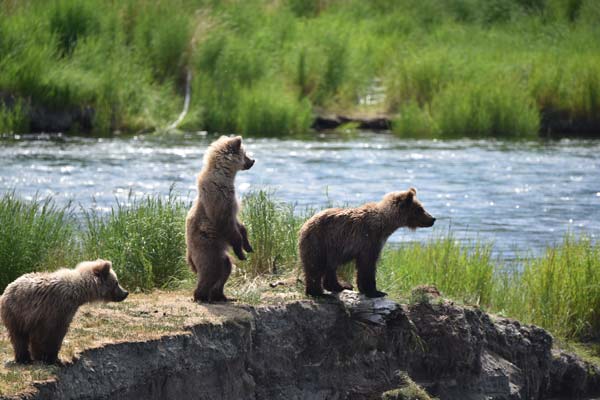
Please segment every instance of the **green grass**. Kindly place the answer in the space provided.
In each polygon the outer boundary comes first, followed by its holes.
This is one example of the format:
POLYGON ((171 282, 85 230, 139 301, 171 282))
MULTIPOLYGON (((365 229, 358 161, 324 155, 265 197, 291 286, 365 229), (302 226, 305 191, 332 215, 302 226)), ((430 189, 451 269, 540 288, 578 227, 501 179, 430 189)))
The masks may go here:
POLYGON ((254 252, 248 254, 248 261, 237 263, 243 272, 251 276, 256 276, 262 274, 274 273, 292 270, 297 267, 297 234, 306 217, 297 215, 293 205, 280 202, 275 199, 272 192, 260 190, 243 197, 241 218, 248 230, 250 239, 254 252))
MULTIPOLYGON (((540 256, 507 263, 500 256, 492 258, 492 245, 478 242, 460 242, 450 233, 444 237, 434 237, 425 242, 386 247, 378 267, 378 286, 393 298, 405 300, 410 298, 412 288, 419 285, 434 285, 446 296, 462 303, 479 306, 488 311, 542 326, 563 339, 596 339, 600 330, 600 245, 584 235, 566 235, 562 243, 551 246, 540 256)), ((117 203, 108 214, 84 209, 83 223, 79 226, 70 207, 58 208, 50 198, 25 201, 8 192, 0 199, 0 282, 1 288, 23 273, 72 265, 83 259, 106 258, 111 260, 124 286, 130 290, 187 287, 193 284, 194 278, 185 263, 184 219, 189 206, 172 192, 168 197, 153 196, 129 199, 127 204, 117 203)), ((232 279, 241 297, 257 297, 263 282, 302 275, 297 255, 297 232, 312 210, 300 212, 292 205, 278 201, 272 192, 263 190, 248 194, 243 200, 241 218, 247 227, 254 253, 248 253, 248 261, 234 261, 238 267, 232 279)), ((345 273, 351 276, 354 268, 346 268, 345 273)))
POLYGON ((401 299, 409 298, 411 289, 420 284, 434 285, 446 296, 466 304, 479 305, 487 310, 530 323, 537 324, 564 338, 597 338, 600 326, 600 244, 592 242, 586 235, 578 237, 566 235, 562 243, 548 248, 542 256, 521 260, 520 266, 514 263, 509 264, 491 257, 492 246, 479 243, 461 244, 450 234, 448 237, 433 239, 423 244, 417 243, 397 248, 387 248, 384 252, 378 271, 378 281, 381 288, 392 296, 401 299))
POLYGON ((471 249, 459 243, 452 236, 441 238, 435 238, 423 244, 415 243, 399 248, 387 247, 382 256, 378 271, 378 279, 384 291, 396 296, 406 297, 415 286, 423 284, 432 284, 449 297, 471 304, 490 305, 494 289, 494 276, 495 264, 491 256, 491 246, 475 243, 471 249))
MULTIPOLYGON (((594 0, 445 0, 364 1, 360 0, 237 0, 222 2, 203 0, 129 0, 120 2, 63 0, 52 1, 3 2, 0 6, 0 105, 4 92, 26 100, 27 106, 72 110, 87 107, 94 108, 93 130, 100 134, 164 127, 180 113, 186 72, 193 72, 191 110, 181 126, 185 129, 275 137, 308 131, 315 112, 386 113, 393 119, 393 131, 402 136, 431 137, 491 136, 530 137, 556 128, 555 118, 574 125, 581 122, 593 127, 600 127, 600 4, 594 0), (382 104, 361 107, 359 100, 376 79, 385 86, 386 98, 382 104)), ((9 113, 0 110, 0 129, 22 133, 29 125, 4 121, 9 113)))
POLYGON ((504 308, 506 313, 543 326, 562 336, 575 337, 597 336, 600 331, 600 246, 586 237, 578 238, 568 235, 559 246, 548 248, 544 256, 526 261, 524 269, 511 288, 519 294, 508 300, 504 308))
POLYGON ((9 107, 0 103, 0 136, 7 133, 21 132, 25 132, 29 130, 28 118, 26 114, 26 107, 20 102, 16 102, 13 106, 9 107))
POLYGON ((164 288, 190 277, 189 269, 185 260, 185 218, 189 205, 177 199, 172 192, 165 200, 159 196, 152 196, 139 199, 129 198, 130 204, 117 203, 108 214, 101 214, 93 210, 85 210, 86 229, 82 231, 83 255, 87 259, 104 258, 111 260, 122 284, 131 290, 135 289, 146 290, 157 288, 164 288))
POLYGON ((433 398, 421 387, 417 384, 405 373, 400 373, 400 377, 401 385, 399 388, 387 391, 382 394, 381 399, 384 400, 435 400, 438 398, 433 398))
POLYGON ((50 198, 36 198, 31 201, 26 201, 16 196, 13 191, 0 196, 0 287, 3 291, 5 286, 21 275, 29 272, 57 268, 67 264, 71 264, 76 256, 74 251, 75 228, 72 218, 72 210, 70 206, 62 207, 56 206, 50 198))

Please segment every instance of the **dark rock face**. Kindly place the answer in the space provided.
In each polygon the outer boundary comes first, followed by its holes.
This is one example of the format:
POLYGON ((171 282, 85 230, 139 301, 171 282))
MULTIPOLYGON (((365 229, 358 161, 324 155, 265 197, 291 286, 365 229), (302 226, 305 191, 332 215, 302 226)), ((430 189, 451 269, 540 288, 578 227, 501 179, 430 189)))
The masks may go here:
POLYGON ((35 105, 30 108, 29 116, 31 132, 36 133, 40 132, 49 133, 57 133, 68 132, 74 130, 80 133, 87 133, 92 130, 95 113, 94 109, 90 107, 71 107, 60 109, 54 109, 41 105, 35 105))
POLYGON ((364 117, 345 115, 317 115, 310 127, 318 131, 335 129, 345 124, 354 123, 358 129, 377 131, 386 131, 391 129, 391 118, 387 116, 364 117))
POLYGON ((552 394, 563 394, 568 387, 580 396, 600 388, 599 375, 574 356, 563 353, 551 356, 552 337, 541 329, 505 319, 495 320, 480 310, 458 307, 449 302, 429 303, 401 306, 387 299, 362 299, 356 293, 343 292, 339 301, 320 303, 307 300, 272 306, 238 307, 239 316, 221 325, 207 323, 190 327, 189 332, 146 342, 117 344, 84 352, 78 361, 60 370, 56 381, 36 385, 37 392, 20 396, 29 399, 318 399, 373 399, 399 386, 402 370, 439 399, 543 399, 552 394))
POLYGON ((549 391, 552 395, 570 399, 583 397, 587 394, 591 394, 600 395, 600 367, 581 360, 573 355, 562 351, 553 351, 553 360, 550 372, 550 386, 549 391))
POLYGON ((597 115, 588 117, 582 116, 572 116, 569 112, 547 108, 541 110, 540 135, 544 137, 598 137, 600 133, 600 117, 597 115))
POLYGON ((52 107, 36 102, 31 99, 20 98, 7 92, 0 92, 0 106, 12 108, 19 102, 24 104, 24 111, 29 124, 29 133, 62 133, 71 131, 75 131, 79 133, 88 133, 92 131, 95 114, 95 110, 89 106, 56 106, 52 107))

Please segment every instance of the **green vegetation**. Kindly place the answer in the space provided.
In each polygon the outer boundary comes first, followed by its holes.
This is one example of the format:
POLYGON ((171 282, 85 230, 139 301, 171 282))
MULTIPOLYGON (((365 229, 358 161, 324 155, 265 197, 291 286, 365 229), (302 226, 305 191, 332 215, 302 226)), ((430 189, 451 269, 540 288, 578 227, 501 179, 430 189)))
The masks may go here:
POLYGON ((4 290, 5 286, 23 274, 29 272, 47 269, 53 269, 72 262, 75 256, 73 250, 75 245, 74 238, 75 232, 70 205, 62 208, 56 206, 50 198, 42 199, 36 198, 30 201, 26 201, 17 197, 11 192, 0 196, 0 287, 4 290))
POLYGON ((21 102, 16 102, 12 107, 0 103, 0 135, 3 133, 10 133, 27 131, 29 128, 26 114, 23 106, 21 102))
POLYGON ((297 258, 297 234, 305 218, 295 214, 295 206, 279 202, 273 198, 273 193, 266 191, 257 191, 244 198, 241 218, 244 222, 249 232, 254 252, 248 254, 248 261, 239 264, 245 274, 256 276, 261 274, 282 272, 288 270, 293 270, 296 266, 297 258))
MULTIPOLYGON (((411 295, 411 289, 418 285, 434 285, 446 296, 466 304, 477 305, 493 312, 545 327, 558 336, 569 339, 595 337, 600 330, 600 245, 583 236, 577 237, 567 235, 561 244, 549 248, 542 256, 522 260, 518 263, 508 263, 492 257, 492 245, 477 243, 460 243, 451 235, 432 239, 428 242, 386 247, 378 270, 378 286, 396 299, 408 299, 411 295)), ((111 259, 125 287, 132 289, 175 288, 193 285, 193 278, 185 263, 184 218, 189 206, 172 193, 165 198, 156 196, 130 200, 129 204, 118 204, 107 214, 84 210, 83 226, 78 225, 69 207, 61 209, 53 205, 51 199, 23 201, 10 192, 0 199, 0 283, 3 287, 22 273, 66 265, 72 266, 79 260, 100 257, 111 259)), ((258 280, 272 280, 301 275, 297 259, 296 238, 300 226, 311 212, 296 213, 293 206, 277 201, 270 191, 257 191, 243 198, 242 219, 248 228, 251 242, 255 250, 245 262, 236 261, 237 269, 232 278, 233 290, 243 297, 260 301, 258 280)))
POLYGON ((134 131, 149 127, 162 128, 179 114, 187 70, 193 75, 191 109, 181 128, 260 135, 281 135, 308 131, 315 111, 390 115, 397 135, 416 137, 494 136, 531 137, 560 125, 600 127, 600 4, 594 0, 401 0, 397 1, 327 0, 236 0, 221 2, 210 0, 129 0, 120 2, 63 0, 4 1, 0 6, 0 104, 7 93, 21 99, 23 107, 15 112, 0 105, 0 131, 28 131, 28 110, 42 106, 47 110, 94 108, 93 129, 101 134, 117 130, 134 131), (385 87, 385 102, 367 105, 360 101, 377 81, 385 87))
POLYGON ((120 279, 127 286, 144 290, 167 287, 189 277, 189 269, 185 260, 185 242, 184 221, 189 205, 177 199, 172 192, 165 200, 158 196, 139 199, 132 199, 129 205, 118 203, 107 216, 93 210, 85 212, 86 229, 82 230, 83 255, 88 259, 103 258, 111 260, 120 279))
POLYGON ((435 400, 438 398, 433 398, 421 387, 412 380, 405 372, 400 373, 401 387, 383 393, 381 397, 382 400, 435 400))
POLYGON ((450 234, 448 237, 433 239, 423 244, 415 243, 398 248, 387 248, 384 252, 378 271, 378 282, 382 289, 397 298, 409 298, 411 288, 421 284, 434 285, 446 296, 459 301, 480 306, 489 311, 502 314, 525 322, 539 325, 562 337, 573 338, 596 337, 600 326, 600 246, 585 236, 577 237, 567 235, 561 244, 549 247, 544 255, 534 258, 524 259, 519 263, 508 264, 491 256, 491 245, 478 244, 461 244, 450 234))

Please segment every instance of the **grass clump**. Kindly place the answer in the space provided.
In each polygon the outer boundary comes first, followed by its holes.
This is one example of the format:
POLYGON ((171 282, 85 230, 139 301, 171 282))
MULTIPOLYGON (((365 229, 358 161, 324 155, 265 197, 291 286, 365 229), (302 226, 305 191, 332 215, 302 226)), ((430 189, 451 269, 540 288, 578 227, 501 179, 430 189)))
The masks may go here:
POLYGON ((25 107, 22 102, 16 102, 11 108, 0 101, 0 136, 7 133, 24 132, 28 130, 29 125, 25 107))
POLYGON ((410 378, 406 373, 402 372, 399 377, 401 382, 401 384, 399 388, 384 392, 381 397, 382 400, 436 400, 437 398, 432 397, 421 387, 410 378))
POLYGON ((451 235, 433 239, 423 244, 419 243, 414 243, 398 248, 387 247, 384 251, 378 269, 378 278, 384 291, 405 296, 417 285, 433 285, 450 297, 471 304, 488 305, 492 304, 492 295, 494 291, 494 272, 495 266, 491 256, 492 246, 476 243, 470 248, 459 242, 451 235))
POLYGON ((599 261, 600 246, 585 236, 575 237, 567 235, 561 244, 549 248, 543 256, 521 260, 519 264, 505 262, 491 257, 491 245, 478 243, 465 245, 458 242, 451 236, 434 239, 423 244, 416 243, 397 248, 386 247, 378 271, 378 282, 382 288, 396 298, 410 298, 411 288, 420 285, 434 285, 445 295, 461 302, 480 306, 488 310, 548 329, 557 336, 569 339, 597 339, 600 326, 600 269, 599 261))
POLYGON ((507 307, 507 312, 525 320, 532 321, 563 337, 597 337, 600 330, 600 246, 586 237, 576 238, 568 234, 559 246, 548 248, 544 256, 527 261, 517 283, 518 293, 507 307))
POLYGON ((431 105, 433 118, 438 130, 443 136, 458 137, 464 136, 475 137, 491 136, 496 137, 522 137, 535 136, 539 129, 540 118, 531 98, 517 88, 507 83, 498 85, 497 83, 488 85, 476 86, 466 84, 456 85, 450 85, 437 96, 431 105))
POLYGON ((131 204, 117 204, 109 214, 101 214, 93 210, 85 211, 86 229, 82 232, 83 252, 87 258, 105 258, 111 260, 122 284, 129 289, 149 290, 155 288, 163 288, 189 277, 189 270, 185 261, 185 216, 189 206, 176 198, 171 192, 166 199, 156 196, 149 196, 141 199, 131 198, 131 204))
POLYGON ((250 242, 255 252, 248 254, 248 261, 238 263, 242 271, 251 276, 257 276, 261 274, 269 274, 288 271, 295 269, 297 262, 297 234, 306 217, 295 215, 295 206, 275 200, 272 191, 260 190, 244 196, 241 218, 248 230, 250 242))
POLYGON ((51 270, 64 266, 72 265, 76 254, 75 236, 76 230, 70 205, 63 207, 56 206, 50 197, 43 199, 35 197, 31 202, 16 197, 13 191, 0 196, 0 290, 4 290, 7 285, 21 275, 30 272, 42 270, 51 270))

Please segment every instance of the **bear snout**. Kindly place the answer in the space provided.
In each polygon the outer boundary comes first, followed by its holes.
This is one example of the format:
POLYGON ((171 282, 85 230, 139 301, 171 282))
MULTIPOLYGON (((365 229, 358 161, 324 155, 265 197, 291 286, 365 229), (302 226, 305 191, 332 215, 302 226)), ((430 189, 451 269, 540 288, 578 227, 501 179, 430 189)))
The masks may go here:
POLYGON ((244 170, 248 170, 254 165, 255 161, 255 160, 248 158, 247 158, 244 165, 244 170))
POLYGON ((125 290, 121 290, 119 294, 118 292, 115 297, 114 301, 119 302, 123 301, 124 300, 128 297, 129 292, 125 290))

